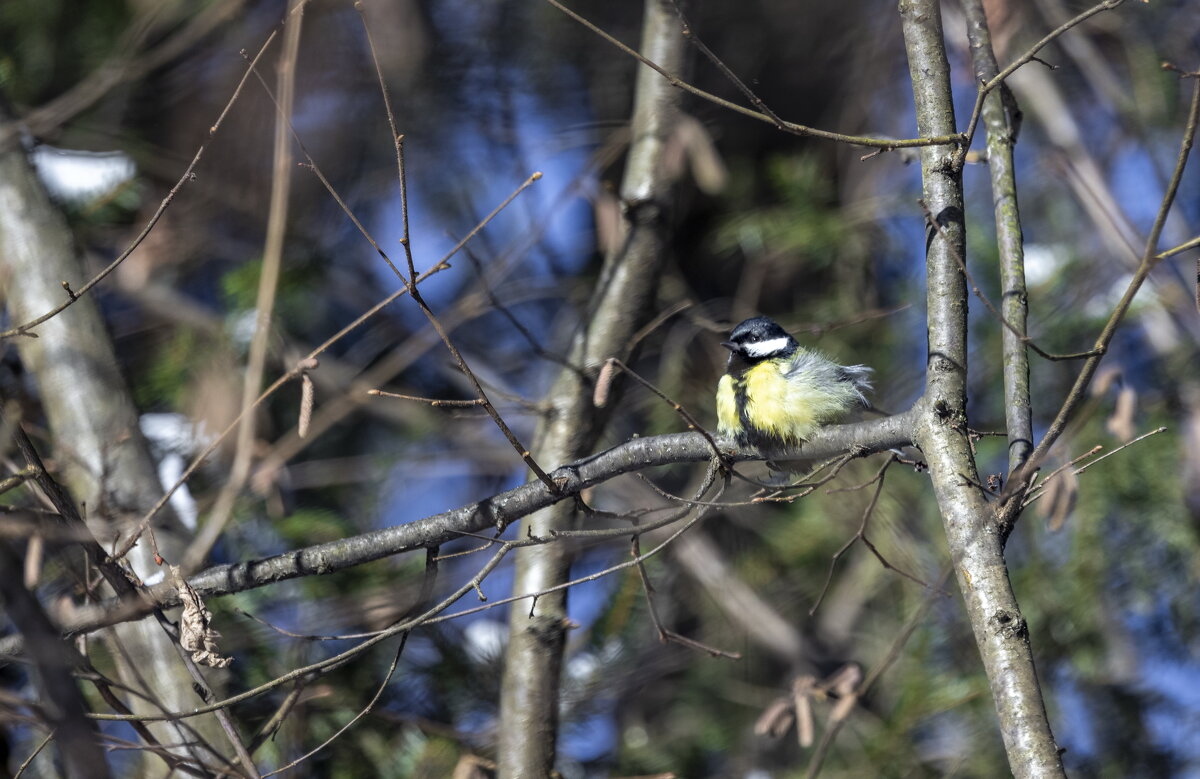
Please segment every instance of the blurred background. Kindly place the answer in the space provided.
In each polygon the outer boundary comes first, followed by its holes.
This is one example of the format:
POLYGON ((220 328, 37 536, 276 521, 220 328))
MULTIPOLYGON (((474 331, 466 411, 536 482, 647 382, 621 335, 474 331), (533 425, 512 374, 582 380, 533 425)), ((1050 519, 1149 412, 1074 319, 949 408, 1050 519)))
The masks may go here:
MULTIPOLYGON (((393 145, 362 20, 370 29, 404 143, 412 246, 418 270, 427 269, 535 170, 545 174, 421 289, 511 426, 528 441, 545 392, 580 321, 605 250, 613 243, 636 62, 543 1, 379 0, 314 0, 304 9, 293 126, 316 165, 387 253, 401 260, 402 210, 393 145)), ((27 130, 26 144, 95 270, 110 262, 141 229, 205 140, 204 159, 143 245, 96 291, 167 481, 237 413, 263 255, 276 106, 253 77, 215 137, 208 133, 254 55, 285 13, 282 1, 6 0, 0 4, 0 92, 27 130), (100 178, 93 192, 73 192, 66 183, 100 178)), ((1080 776, 1200 776, 1200 337, 1193 249, 1162 262, 1140 294, 1081 413, 1054 451, 1054 468, 1100 444, 1107 451, 1163 425, 1167 429, 1098 464, 1026 512, 1007 555, 1068 771, 1080 776)), ((661 618, 670 629, 733 653, 736 661, 657 641, 636 572, 625 571, 573 589, 559 766, 565 775, 795 776, 810 759, 795 735, 757 736, 753 724, 800 672, 823 676, 850 662, 869 670, 888 655, 929 590, 885 567, 860 543, 840 558, 818 609, 833 554, 856 533, 873 490, 844 491, 871 478, 881 462, 867 459, 803 501, 722 509, 648 565, 661 618)), ((673 243, 657 300, 663 323, 646 337, 633 367, 711 427, 723 331, 744 317, 763 312, 835 359, 874 366, 879 408, 900 412, 922 393, 925 352, 924 225, 915 157, 796 137, 691 97, 672 143, 677 186, 669 217, 673 243)), ((1165 0, 1100 14, 1051 45, 1009 82, 1024 117, 1016 153, 1030 295, 1030 333, 1048 352, 1086 351, 1127 285, 1179 148, 1190 84, 1160 64, 1200 69, 1200 9, 1185 0, 1165 0)), ((472 398, 470 387, 419 310, 405 296, 335 345, 318 368, 313 434, 295 435, 299 393, 284 390, 261 409, 252 479, 211 559, 241 561, 414 520, 523 483, 525 468, 484 413, 367 396, 369 387, 430 398, 472 398)), ((692 30, 778 114, 791 121, 848 133, 911 138, 917 131, 895 4, 758 1, 690 5, 692 30)), ((935 603, 830 749, 828 776, 997 775, 1006 761, 971 630, 953 589, 935 603)), ((312 776, 448 776, 463 754, 490 754, 508 611, 501 606, 415 632, 378 707, 301 769, 312 776)), ((231 690, 247 688, 352 645, 338 636, 391 625, 417 601, 425 562, 411 555, 211 601, 232 666, 231 690)), ((293 171, 289 219, 267 373, 268 380, 401 285, 308 168, 293 171)), ((923 472, 892 468, 866 533, 883 557, 916 580, 935 582, 946 562, 940 519, 923 472)), ((386 672, 387 651, 309 683, 286 724, 258 754, 279 766, 320 743, 361 709, 386 672)), ((1004 429, 999 324, 972 299, 971 428, 1004 429)), ((1061 0, 996 0, 986 3, 1001 64, 1087 6, 1061 0)), ((973 163, 966 168, 969 263, 978 286, 999 301, 989 172, 973 163)), ((613 414, 603 445, 685 428, 668 404, 631 385, 613 414)), ((1040 434, 1071 386, 1079 364, 1033 359, 1034 416, 1040 434)), ((960 124, 976 96, 961 10, 951 2, 943 8, 960 124)), ((575 0, 571 8, 630 46, 640 39, 640 4, 575 0)), ((219 449, 175 507, 192 524, 212 506, 233 454, 219 449)), ((1191 167, 1160 248, 1190 240, 1200 223, 1200 178, 1191 167)), ((638 477, 625 476, 597 490, 595 504, 621 509, 662 502, 638 477)), ((684 78, 735 103, 745 99, 713 65, 693 51, 684 78)), ((628 559, 624 541, 581 546, 574 576, 628 559)), ((469 554, 443 562, 438 591, 451 592, 479 568, 469 554)), ((41 738, 16 726, 2 739, 11 771, 41 738)), ((1003 438, 978 441, 981 474, 1006 472, 1003 438)), ((249 728, 270 716, 279 697, 267 694, 235 709, 249 728)), ((681 466, 650 475, 663 488, 682 494, 699 474, 681 466)), ((37 393, 10 348, 4 355, 36 420, 37 393)), ((502 567, 483 586, 492 601, 508 595, 512 574, 502 567)), ((259 70, 273 86, 278 44, 266 53, 259 70)), ((19 666, 0 672, 14 690, 29 682, 19 666)), ((105 733, 133 739, 127 726, 105 722, 105 733)), ((830 708, 816 703, 819 738, 830 708)))

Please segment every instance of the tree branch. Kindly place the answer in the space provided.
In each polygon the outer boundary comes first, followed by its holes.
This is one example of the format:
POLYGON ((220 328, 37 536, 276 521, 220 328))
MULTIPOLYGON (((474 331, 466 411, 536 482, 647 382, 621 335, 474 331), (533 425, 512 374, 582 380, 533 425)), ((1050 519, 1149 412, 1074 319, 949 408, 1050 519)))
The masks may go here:
MULTIPOLYGON (((1011 769, 1017 777, 1063 776, 1061 761, 1048 723, 1028 641, 1028 630, 1011 588, 1003 555, 1003 547, 986 494, 981 490, 967 432, 966 395, 968 289, 955 257, 965 257, 961 169, 942 148, 921 149, 923 196, 940 228, 932 232, 927 251, 929 353, 926 390, 917 424, 917 443, 926 457, 959 584, 991 689, 1011 769)), ((954 131, 955 121, 939 3, 935 0, 905 0, 899 6, 912 79, 919 133, 932 135, 954 131)))
POLYGON ((810 127, 781 119, 773 113, 759 111, 731 102, 682 80, 671 69, 629 47, 588 20, 565 6, 557 0, 545 0, 550 4, 609 43, 657 73, 671 85, 714 104, 756 120, 772 124, 784 131, 803 137, 815 137, 887 151, 902 148, 949 145, 958 146, 964 144, 966 137, 958 133, 940 136, 905 139, 897 139, 850 135, 810 127))
MULTIPOLYGON (((595 377, 600 365, 612 357, 623 356, 639 327, 652 317, 660 273, 668 254, 668 216, 674 179, 663 162, 669 139, 676 129, 681 94, 647 68, 638 68, 631 125, 631 140, 620 190, 625 237, 619 246, 608 252, 567 358, 568 366, 581 366, 586 373, 564 366, 542 402, 550 411, 539 423, 534 445, 537 460, 548 463, 573 461, 593 450, 612 408, 597 408, 593 402, 595 377)), ((566 589, 556 589, 569 580, 573 546, 560 543, 530 546, 516 551, 513 595, 549 592, 533 602, 528 612, 512 608, 500 698, 498 774, 505 777, 550 775, 554 767, 560 703, 559 680, 567 627, 566 589)), ((642 50, 674 71, 682 66, 684 43, 668 0, 644 0, 642 50)), ((574 527, 576 503, 558 502, 523 518, 521 536, 545 537, 574 527)))
MULTIPOLYGON (((1000 317, 1011 326, 1002 329, 1006 426, 1008 437, 1010 474, 1024 464, 1033 448, 1032 415, 1029 382, 1029 361, 1025 338, 1028 307, 1024 267, 1023 239, 1017 195, 1013 150, 1016 140, 1015 118, 1008 114, 1000 91, 993 90, 987 93, 982 106, 982 116, 987 132, 988 165, 991 178, 1002 291, 1000 317)), ((984 85, 995 78, 999 70, 993 49, 982 0, 962 0, 976 77, 984 85)))
MULTIPOLYGON (((404 524, 290 551, 263 559, 215 566, 190 577, 187 582, 205 599, 240 592, 304 576, 328 574, 405 552, 435 547, 470 535, 501 529, 533 512, 578 495, 582 491, 623 474, 666 465, 709 461, 714 456, 708 442, 698 433, 682 433, 636 438, 550 473, 562 486, 558 494, 551 493, 541 482, 531 482, 465 506, 404 524)), ((861 456, 911 444, 914 412, 910 411, 900 415, 820 429, 808 443, 780 457, 822 459, 849 451, 861 456)), ((152 607, 169 608, 180 604, 177 590, 165 583, 143 590, 144 602, 122 604, 109 600, 94 608, 81 609, 74 619, 63 621, 64 634, 72 636, 145 616, 152 607)), ((763 457, 754 449, 725 449, 729 462, 758 461, 763 457)), ((0 657, 20 653, 20 642, 10 638, 0 639, 0 657)))
POLYGON ((1191 100, 1187 123, 1182 136, 1176 164, 1147 239, 1140 262, 1124 293, 1095 343, 1093 351, 1096 353, 1085 362, 1070 392, 1043 437, 1034 450, 1025 466, 1010 476, 1010 484, 1006 491, 1006 502, 999 520, 1003 532, 1007 533, 1015 523, 1032 477, 1054 444, 1062 434, 1075 411, 1086 395, 1087 390, 1120 324, 1145 280, 1153 269, 1169 252, 1158 253, 1157 246, 1180 184, 1200 122, 1200 78, 1193 78, 1191 100))

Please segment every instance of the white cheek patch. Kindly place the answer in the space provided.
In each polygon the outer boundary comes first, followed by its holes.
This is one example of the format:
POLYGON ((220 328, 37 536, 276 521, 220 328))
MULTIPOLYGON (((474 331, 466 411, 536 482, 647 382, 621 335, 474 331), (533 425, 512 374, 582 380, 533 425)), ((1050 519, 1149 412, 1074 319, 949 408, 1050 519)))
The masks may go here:
POLYGON ((745 353, 749 356, 757 358, 763 358, 781 352, 786 348, 788 341, 787 337, 782 337, 757 343, 748 343, 743 346, 745 353))

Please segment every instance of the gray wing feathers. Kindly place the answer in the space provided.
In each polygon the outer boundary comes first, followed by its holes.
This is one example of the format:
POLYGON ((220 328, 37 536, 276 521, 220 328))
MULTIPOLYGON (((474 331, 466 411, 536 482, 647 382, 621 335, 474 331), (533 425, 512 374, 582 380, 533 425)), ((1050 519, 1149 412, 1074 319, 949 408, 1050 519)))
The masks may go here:
POLYGON ((806 373, 815 383, 835 382, 841 384, 848 384, 856 400, 868 409, 872 407, 864 393, 872 389, 871 376, 873 369, 865 365, 842 366, 835 363, 816 352, 812 352, 802 348, 796 351, 786 375, 790 378, 806 373))
POLYGON ((868 391, 872 389, 871 375, 874 370, 868 366, 860 365, 853 366, 838 366, 838 378, 843 381, 847 381, 851 383, 858 389, 862 391, 868 391))
POLYGON ((867 408, 872 408, 870 401, 866 398, 864 393, 872 389, 871 376, 873 369, 863 365, 856 365, 852 366, 838 366, 839 379, 852 385, 862 405, 867 408))

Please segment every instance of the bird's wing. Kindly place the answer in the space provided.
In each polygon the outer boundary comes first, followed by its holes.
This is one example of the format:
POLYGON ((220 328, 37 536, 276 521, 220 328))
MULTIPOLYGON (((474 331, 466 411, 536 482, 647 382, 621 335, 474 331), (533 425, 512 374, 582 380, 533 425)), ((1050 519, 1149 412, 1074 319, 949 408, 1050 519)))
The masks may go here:
POLYGON ((816 383, 832 382, 847 385, 853 399, 865 407, 870 408, 871 404, 864 394, 872 389, 871 375, 874 369, 863 365, 841 366, 818 353, 800 347, 793 356, 791 362, 783 373, 789 378, 806 377, 808 381, 816 383))
POLYGON ((868 391, 872 389, 872 384, 871 375, 873 372, 873 368, 863 365, 855 365, 851 366, 838 366, 838 379, 849 382, 855 386, 859 391, 868 391))
POLYGON ((865 409, 872 409, 873 405, 864 393, 871 391, 873 387, 871 377, 874 369, 863 365, 854 365, 852 366, 838 366, 839 378, 843 381, 850 383, 854 390, 858 400, 865 409))

